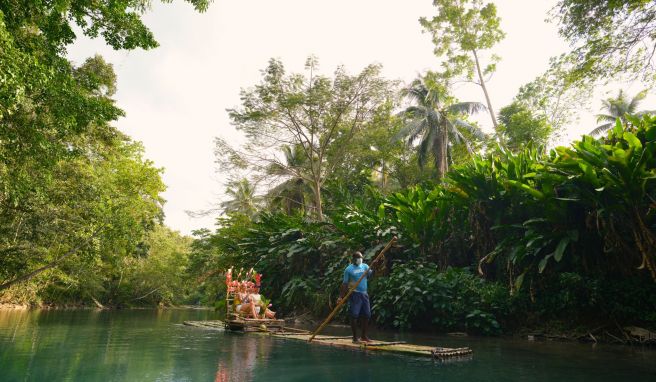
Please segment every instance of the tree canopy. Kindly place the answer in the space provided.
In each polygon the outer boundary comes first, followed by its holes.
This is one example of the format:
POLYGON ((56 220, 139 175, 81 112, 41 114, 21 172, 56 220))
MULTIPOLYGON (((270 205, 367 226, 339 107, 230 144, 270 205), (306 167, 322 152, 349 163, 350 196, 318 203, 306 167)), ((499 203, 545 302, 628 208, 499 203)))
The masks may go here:
POLYGON ((453 153, 451 146, 455 144, 462 144, 471 152, 470 136, 482 140, 485 135, 481 130, 461 118, 479 111, 485 110, 485 106, 477 102, 458 102, 449 95, 446 85, 435 81, 435 76, 430 74, 423 78, 415 79, 408 88, 402 90, 402 94, 415 103, 403 111, 406 121, 405 127, 399 131, 398 136, 404 138, 411 144, 419 140, 418 161, 419 167, 424 167, 429 157, 433 157, 437 171, 438 179, 446 175, 449 167, 449 152, 453 153))
POLYGON ((573 70, 575 63, 570 55, 565 54, 558 57, 551 58, 549 68, 530 82, 521 86, 514 100, 525 106, 533 113, 544 118, 552 128, 552 134, 561 134, 565 128, 570 126, 577 121, 581 111, 586 110, 593 91, 593 86, 587 82, 574 84, 568 80, 569 73, 573 70))
MULTIPOLYGON (((17 0, 0 3, 0 175, 0 289, 5 290, 17 301, 60 301, 72 297, 83 300, 124 302, 118 290, 129 258, 148 255, 146 237, 163 219, 161 194, 165 189, 159 169, 143 156, 143 147, 116 129, 112 124, 124 114, 112 97, 116 90, 116 76, 111 65, 99 56, 90 57, 80 65, 75 65, 66 58, 67 48, 76 41, 76 27, 90 38, 100 37, 113 49, 150 49, 157 46, 156 39, 140 19, 150 4, 146 1, 85 1, 52 3, 17 0), (31 287, 21 289, 20 282, 28 282, 31 287)), ((199 11, 207 9, 208 0, 191 0, 191 4, 199 11)))
POLYGON ((447 79, 453 79, 462 76, 480 86, 484 94, 487 106, 493 126, 497 126, 496 118, 486 84, 490 76, 496 69, 496 65, 500 58, 494 54, 490 58, 490 63, 484 66, 480 57, 481 52, 492 48, 506 36, 500 27, 500 19, 497 15, 494 3, 484 4, 482 0, 434 0, 433 4, 437 9, 438 14, 429 19, 424 17, 420 18, 420 22, 425 31, 429 32, 435 45, 434 53, 439 57, 444 57, 442 76, 447 79))
POLYGON ((513 151, 522 150, 528 143, 532 143, 537 146, 546 147, 550 136, 552 132, 552 128, 545 116, 537 116, 527 107, 518 102, 513 103, 500 109, 499 114, 499 127, 497 132, 501 138, 501 142, 513 151))
POLYGON ((217 139, 217 153, 223 153, 216 158, 223 169, 250 169, 257 176, 269 177, 272 166, 284 177, 293 177, 305 180, 312 187, 314 214, 316 218, 323 219, 321 191, 327 180, 341 163, 350 141, 373 119, 386 100, 392 97, 392 83, 380 77, 380 66, 370 65, 357 75, 350 75, 341 67, 336 70, 332 79, 317 74, 318 61, 311 57, 306 61, 306 74, 287 74, 281 61, 272 59, 263 73, 262 82, 251 89, 243 90, 241 95, 242 103, 241 107, 229 110, 230 118, 237 129, 245 134, 247 141, 242 147, 233 147, 222 139, 217 139), (290 146, 302 153, 303 161, 286 162, 281 156, 282 149, 290 146))
POLYGON ((626 0, 604 1, 574 0, 560 0, 553 10, 553 18, 559 23, 561 36, 567 39, 573 47, 572 56, 577 64, 571 72, 570 81, 604 81, 619 75, 642 79, 652 83, 656 80, 654 63, 656 47, 656 4, 649 0, 626 0))

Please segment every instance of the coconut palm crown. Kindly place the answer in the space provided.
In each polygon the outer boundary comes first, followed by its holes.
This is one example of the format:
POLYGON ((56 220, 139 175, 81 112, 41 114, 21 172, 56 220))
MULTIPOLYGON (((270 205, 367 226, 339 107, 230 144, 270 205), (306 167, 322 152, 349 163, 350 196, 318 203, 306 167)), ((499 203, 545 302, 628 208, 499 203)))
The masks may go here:
POLYGON ((233 181, 228 184, 225 193, 225 194, 231 198, 219 204, 224 214, 235 213, 241 213, 246 215, 252 217, 257 213, 259 203, 261 198, 255 195, 256 187, 246 179, 242 179, 237 181, 233 181))
POLYGON ((269 200, 269 206, 274 209, 280 209, 284 211, 288 214, 298 211, 305 213, 308 208, 306 200, 306 194, 311 194, 312 190, 307 183, 306 179, 302 176, 302 172, 306 170, 308 160, 299 144, 293 147, 287 146, 283 146, 281 150, 284 156, 284 164, 272 164, 267 170, 268 174, 275 177, 285 177, 284 181, 268 191, 266 196, 269 200))
POLYGON ((647 96, 647 92, 643 91, 637 94, 633 98, 629 99, 623 90, 619 90, 617 97, 613 98, 609 98, 602 101, 602 109, 603 113, 596 115, 597 123, 602 123, 589 133, 595 137, 606 132, 614 126, 615 122, 618 118, 625 124, 626 122, 626 115, 637 116, 651 112, 649 111, 636 111, 641 101, 647 96))
POLYGON ((471 136, 482 139, 486 135, 477 127, 457 117, 487 110, 481 102, 454 102, 452 97, 448 95, 447 87, 434 80, 429 75, 415 79, 410 86, 402 90, 402 95, 412 101, 413 105, 406 108, 401 114, 405 119, 405 124, 396 137, 401 138, 412 144, 419 141, 418 150, 418 158, 419 166, 423 168, 432 155, 439 178, 443 177, 448 170, 449 165, 448 152, 451 140, 457 143, 464 143, 470 152, 471 146, 465 131, 471 136))

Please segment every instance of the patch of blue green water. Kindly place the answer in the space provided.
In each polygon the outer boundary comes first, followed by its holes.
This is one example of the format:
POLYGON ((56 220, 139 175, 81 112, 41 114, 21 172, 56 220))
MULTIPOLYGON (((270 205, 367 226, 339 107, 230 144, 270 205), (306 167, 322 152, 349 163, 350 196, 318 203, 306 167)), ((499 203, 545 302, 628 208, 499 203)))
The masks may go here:
POLYGON ((493 381, 596 381, 656 381, 656 350, 616 346, 596 346, 572 343, 532 342, 508 339, 465 337, 461 338, 441 337, 413 334, 375 333, 377 339, 392 339, 436 346, 470 346, 474 351, 473 359, 467 361, 443 363, 397 355, 365 353, 261 336, 227 333, 183 326, 181 321, 214 319, 214 312, 199 310, 135 310, 113 311, 73 310, 0 310, 0 381, 268 381, 374 381, 378 382, 423 381, 460 382, 493 381))

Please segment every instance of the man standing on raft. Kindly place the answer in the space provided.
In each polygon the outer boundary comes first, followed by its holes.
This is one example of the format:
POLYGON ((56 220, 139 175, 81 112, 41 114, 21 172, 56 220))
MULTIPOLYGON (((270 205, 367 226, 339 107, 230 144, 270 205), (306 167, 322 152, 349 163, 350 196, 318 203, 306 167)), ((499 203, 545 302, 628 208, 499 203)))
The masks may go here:
POLYGON ((355 252, 352 257, 352 263, 344 270, 343 282, 340 289, 340 294, 338 300, 338 304, 344 297, 350 288, 352 288, 364 273, 367 274, 350 296, 349 301, 349 314, 351 318, 351 325, 354 343, 372 341, 367 337, 368 322, 371 316, 370 304, 367 292, 367 279, 372 276, 372 272, 367 264, 363 264, 363 255, 359 252, 355 252), (358 340, 357 333, 357 321, 359 318, 362 334, 358 340))

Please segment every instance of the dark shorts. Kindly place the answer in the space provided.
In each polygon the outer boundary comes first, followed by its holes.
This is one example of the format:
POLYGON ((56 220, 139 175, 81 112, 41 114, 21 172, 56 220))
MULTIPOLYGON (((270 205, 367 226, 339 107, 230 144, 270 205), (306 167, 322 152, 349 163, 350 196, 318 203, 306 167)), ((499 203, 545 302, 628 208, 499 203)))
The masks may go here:
POLYGON ((370 318, 371 316, 370 304, 368 294, 359 292, 353 292, 349 299, 349 312, 350 316, 354 318, 363 317, 370 318))

